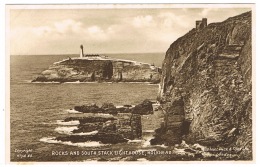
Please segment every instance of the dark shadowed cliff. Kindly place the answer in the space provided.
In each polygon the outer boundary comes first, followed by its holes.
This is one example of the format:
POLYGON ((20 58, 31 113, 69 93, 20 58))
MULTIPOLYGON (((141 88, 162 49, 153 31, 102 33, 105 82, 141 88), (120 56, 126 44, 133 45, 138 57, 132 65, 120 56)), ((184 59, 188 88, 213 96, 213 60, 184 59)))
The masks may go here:
POLYGON ((252 54, 251 43, 251 11, 231 18, 219 23, 213 23, 199 29, 193 29, 185 35, 174 42, 167 51, 164 59, 159 94, 159 99, 165 112, 165 123, 160 130, 157 131, 157 137, 166 144, 173 145, 184 140, 188 143, 197 143, 211 147, 231 147, 237 149, 238 159, 252 159, 252 98, 251 93, 252 89, 251 68, 252 54))

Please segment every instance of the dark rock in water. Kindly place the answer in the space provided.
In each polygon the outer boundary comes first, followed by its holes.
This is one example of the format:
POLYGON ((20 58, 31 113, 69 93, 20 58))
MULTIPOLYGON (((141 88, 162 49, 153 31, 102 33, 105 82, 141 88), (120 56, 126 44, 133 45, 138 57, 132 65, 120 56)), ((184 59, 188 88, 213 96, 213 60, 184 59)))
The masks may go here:
MULTIPOLYGON (((79 127, 71 132, 75 133, 86 133, 96 131, 100 134, 102 133, 103 135, 108 134, 118 134, 116 135, 123 137, 121 138, 134 139, 140 139, 142 136, 142 129, 141 116, 138 114, 133 114, 128 113, 124 114, 119 114, 115 117, 116 116, 106 117, 95 116, 79 117, 70 117, 65 119, 64 122, 72 121, 77 120, 81 123, 76 127, 79 127)), ((102 134, 101 136, 98 137, 102 137, 102 134)))
POLYGON ((196 153, 196 151, 192 149, 188 148, 187 148, 183 150, 186 152, 195 153, 196 153))
POLYGON ((139 139, 142 137, 142 130, 141 115, 139 114, 132 114, 130 120, 130 124, 132 129, 133 137, 139 139))
POLYGON ((195 152, 194 157, 199 159, 203 159, 205 157, 201 154, 203 153, 196 153, 195 152))
POLYGON ((164 144, 164 142, 161 138, 157 137, 150 140, 150 142, 151 145, 160 145, 164 144))
POLYGON ((89 123, 100 122, 105 122, 110 120, 112 121, 117 119, 113 117, 97 117, 89 116, 87 117, 69 117, 64 120, 64 122, 66 122, 78 120, 80 123, 81 124, 89 123))
POLYGON ((165 144, 165 139, 163 138, 165 133, 166 128, 165 128, 164 124, 162 125, 161 126, 161 127, 155 130, 154 138, 150 140, 150 144, 153 145, 160 145, 165 144))
POLYGON ((101 132, 93 135, 78 135, 64 136, 56 137, 56 140, 61 141, 65 141, 65 142, 69 141, 73 143, 87 142, 90 141, 96 141, 100 142, 104 144, 111 144, 124 143, 128 141, 129 140, 125 139, 120 135, 116 133, 105 133, 101 132))
POLYGON ((121 108, 117 108, 117 112, 120 113, 131 113, 132 111, 130 108, 126 107, 119 107, 121 108))
POLYGON ((103 127, 103 123, 101 122, 97 122, 99 123, 90 123, 80 124, 78 125, 78 129, 73 130, 72 132, 75 133, 85 133, 99 130, 100 129, 103 127))
POLYGON ((143 102, 139 104, 134 107, 131 106, 133 105, 126 105, 117 108, 113 103, 105 103, 100 107, 95 104, 91 105, 88 105, 76 106, 73 108, 77 111, 85 113, 105 113, 115 115, 119 113, 128 113, 139 114, 143 115, 152 114, 153 112, 152 102, 148 100, 144 100, 143 102))
POLYGON ((101 132, 107 133, 110 132, 116 132, 117 130, 116 124, 114 123, 110 123, 105 125, 98 131, 101 132))
POLYGON ((99 161, 103 162, 110 161, 104 158, 100 158, 96 161, 99 161))
POLYGON ((101 109, 106 110, 104 111, 108 110, 112 110, 116 109, 116 106, 112 103, 104 103, 101 107, 101 109))
POLYGON ((31 81, 34 82, 48 82, 48 79, 46 77, 42 76, 38 76, 38 77, 31 81))
POLYGON ((94 136, 94 138, 96 141, 100 141, 105 144, 111 144, 124 143, 128 141, 127 139, 123 138, 123 136, 117 133, 105 133, 101 132, 99 133, 94 136))
POLYGON ((133 109, 132 113, 135 114, 139 114, 143 115, 152 114, 153 112, 152 102, 146 99, 147 100, 145 100, 140 104, 136 105, 133 109))
POLYGON ((101 106, 101 110, 102 109, 104 113, 113 114, 111 115, 116 115, 118 112, 116 106, 112 103, 105 103, 101 106))
POLYGON ((96 104, 92 104, 94 105, 88 105, 76 106, 75 105, 74 110, 85 113, 102 113, 103 111, 103 109, 98 107, 96 104))
POLYGON ((113 103, 105 103, 100 107, 95 104, 91 105, 88 105, 76 106, 73 108, 77 111, 85 113, 105 113, 115 115, 119 112, 124 112, 126 108, 127 107, 118 108, 117 109, 113 103))

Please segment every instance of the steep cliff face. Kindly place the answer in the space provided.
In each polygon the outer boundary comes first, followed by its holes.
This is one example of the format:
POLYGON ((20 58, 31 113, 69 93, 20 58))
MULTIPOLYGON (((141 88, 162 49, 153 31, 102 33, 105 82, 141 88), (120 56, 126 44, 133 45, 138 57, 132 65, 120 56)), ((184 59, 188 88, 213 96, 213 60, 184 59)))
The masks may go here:
POLYGON ((83 82, 100 81, 131 82, 146 82, 159 83, 160 79, 160 70, 159 68, 149 64, 132 61, 100 57, 98 56, 94 58, 86 58, 88 57, 80 58, 71 58, 63 60, 64 61, 57 62, 52 65, 34 80, 32 82, 53 82, 51 81, 60 82, 73 82, 78 81, 83 82))
POLYGON ((240 159, 252 159, 252 98, 251 93, 252 89, 251 70, 252 53, 251 46, 251 11, 243 14, 230 18, 220 23, 213 23, 204 28, 199 30, 193 29, 185 35, 174 42, 167 51, 164 59, 159 94, 159 99, 165 112, 165 125, 160 132, 161 138, 165 143, 170 145, 180 143, 183 139, 190 143, 198 143, 207 146, 215 147, 219 146, 232 147, 236 147, 242 150, 237 150, 240 159))

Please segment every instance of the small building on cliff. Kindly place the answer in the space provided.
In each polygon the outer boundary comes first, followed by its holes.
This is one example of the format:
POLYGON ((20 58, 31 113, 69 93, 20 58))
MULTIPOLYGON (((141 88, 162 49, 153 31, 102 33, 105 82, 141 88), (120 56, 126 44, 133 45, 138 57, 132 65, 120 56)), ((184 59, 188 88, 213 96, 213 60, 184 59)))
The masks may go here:
POLYGON ((202 18, 202 20, 197 20, 196 23, 196 30, 200 30, 206 27, 207 27, 207 18, 202 18))

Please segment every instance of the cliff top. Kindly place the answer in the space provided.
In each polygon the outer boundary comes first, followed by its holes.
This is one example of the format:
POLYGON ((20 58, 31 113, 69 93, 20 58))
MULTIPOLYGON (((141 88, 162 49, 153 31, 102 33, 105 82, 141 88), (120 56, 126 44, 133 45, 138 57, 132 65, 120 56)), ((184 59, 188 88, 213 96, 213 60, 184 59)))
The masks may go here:
POLYGON ((90 61, 92 60, 105 61, 105 60, 114 61, 127 63, 131 63, 133 65, 144 65, 155 66, 148 63, 140 62, 138 62, 133 60, 119 59, 114 58, 106 56, 92 56, 90 57, 76 57, 64 59, 60 61, 53 63, 55 64, 59 64, 66 61, 71 60, 90 60, 90 61))

